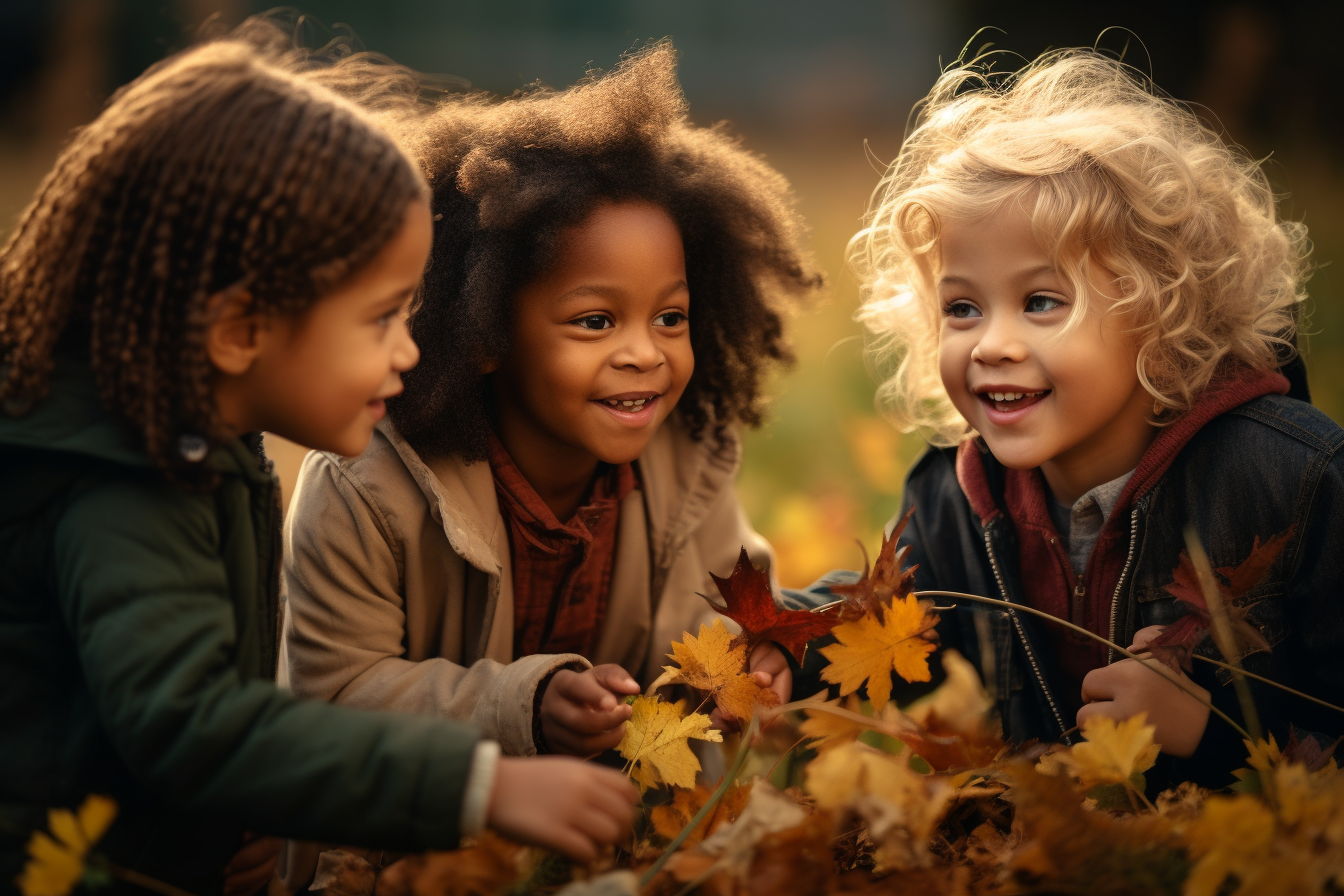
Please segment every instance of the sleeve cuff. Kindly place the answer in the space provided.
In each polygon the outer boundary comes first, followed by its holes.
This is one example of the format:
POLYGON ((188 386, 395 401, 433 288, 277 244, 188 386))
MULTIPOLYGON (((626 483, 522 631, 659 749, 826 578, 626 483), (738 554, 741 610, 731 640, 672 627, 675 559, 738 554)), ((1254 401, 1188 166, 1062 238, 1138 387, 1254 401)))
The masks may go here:
POLYGON ((476 836, 485 830, 497 763, 500 756, 500 748, 497 742, 489 740, 481 740, 475 746, 464 794, 460 829, 463 836, 476 836))

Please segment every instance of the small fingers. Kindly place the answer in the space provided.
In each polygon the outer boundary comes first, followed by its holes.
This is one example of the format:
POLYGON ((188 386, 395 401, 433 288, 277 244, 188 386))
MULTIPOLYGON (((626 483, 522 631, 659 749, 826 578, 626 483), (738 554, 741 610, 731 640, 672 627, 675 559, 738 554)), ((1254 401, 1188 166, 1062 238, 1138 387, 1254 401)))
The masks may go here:
POLYGON ((1131 652, 1137 653, 1146 651, 1150 643, 1165 631, 1165 626, 1157 625, 1153 625, 1141 629, 1136 632, 1133 638, 1133 643, 1127 648, 1131 652))
POLYGON ((603 710, 609 710, 615 708, 618 702, 614 695, 597 680, 593 670, 589 669, 580 674, 567 669, 558 672, 552 680, 550 687, 556 689, 557 696, 571 703, 584 704, 603 710))
POLYGON ((591 670, 594 678, 599 685, 612 694, 625 695, 638 694, 641 690, 640 686, 626 670, 617 664, 604 664, 595 667, 591 670))

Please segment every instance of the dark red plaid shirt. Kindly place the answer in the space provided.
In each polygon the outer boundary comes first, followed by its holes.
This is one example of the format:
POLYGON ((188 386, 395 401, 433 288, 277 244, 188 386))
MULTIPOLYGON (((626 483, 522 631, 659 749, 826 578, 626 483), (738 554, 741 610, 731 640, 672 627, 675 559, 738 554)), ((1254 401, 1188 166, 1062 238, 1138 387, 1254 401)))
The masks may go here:
POLYGON ((489 456, 501 513, 508 526, 514 600, 514 656, 542 653, 574 653, 590 657, 596 643, 606 611, 615 556, 620 501, 638 485, 631 464, 599 466, 588 498, 567 523, 561 524, 514 463, 498 439, 492 433, 489 456))

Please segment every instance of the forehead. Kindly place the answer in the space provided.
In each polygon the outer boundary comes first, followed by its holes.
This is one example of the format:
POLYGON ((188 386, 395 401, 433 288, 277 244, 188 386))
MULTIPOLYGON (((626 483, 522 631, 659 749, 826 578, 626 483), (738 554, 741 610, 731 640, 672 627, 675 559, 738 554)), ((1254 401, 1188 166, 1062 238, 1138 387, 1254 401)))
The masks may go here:
POLYGON ((554 260, 547 273, 550 277, 564 279, 589 277, 595 275, 633 275, 652 269, 684 270, 684 252, 680 231, 670 214, 659 206, 642 201, 601 204, 593 209, 582 221, 564 231, 559 240, 554 260))
POLYGON ((941 221, 937 240, 936 267, 940 282, 997 277, 1017 276, 1053 267, 1051 258, 1037 233, 1027 212, 1018 201, 1010 201, 989 214, 978 218, 946 218, 941 221))

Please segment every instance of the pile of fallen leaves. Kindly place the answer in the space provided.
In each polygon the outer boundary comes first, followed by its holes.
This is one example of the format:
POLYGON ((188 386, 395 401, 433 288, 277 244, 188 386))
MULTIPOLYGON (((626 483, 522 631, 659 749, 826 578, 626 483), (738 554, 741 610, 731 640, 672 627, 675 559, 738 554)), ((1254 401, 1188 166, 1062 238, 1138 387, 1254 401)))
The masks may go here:
MULTIPOLYGON (((950 650, 941 656, 945 679, 931 694, 903 709, 891 700, 892 672, 909 682, 929 681, 936 609, 915 595, 894 534, 859 583, 832 589, 843 599, 816 612, 780 609, 772 599, 767 578, 743 556, 730 579, 715 579, 725 602, 718 610, 742 628, 734 635, 719 621, 672 645, 671 664, 654 686, 677 684, 701 697, 672 702, 653 692, 637 697, 620 752, 645 796, 645 811, 633 842, 589 869, 488 836, 471 848, 416 857, 383 873, 379 896, 560 892, 566 896, 651 896, 897 892, 910 894, 1157 893, 1201 895, 1344 893, 1344 775, 1315 741, 1247 741, 1248 761, 1231 792, 1212 793, 1188 783, 1148 800, 1144 777, 1160 751, 1144 718, 1089 720, 1076 746, 1006 746, 989 714, 991 705, 971 664, 950 650), (745 671, 747 655, 758 642, 775 642, 800 660, 808 642, 829 632, 824 679, 838 687, 839 700, 812 698, 782 706, 745 671), (745 726, 726 772, 717 782, 706 781, 691 741, 722 741, 703 710, 712 703, 745 726)), ((1193 644, 1189 630, 1174 633, 1193 644)))

